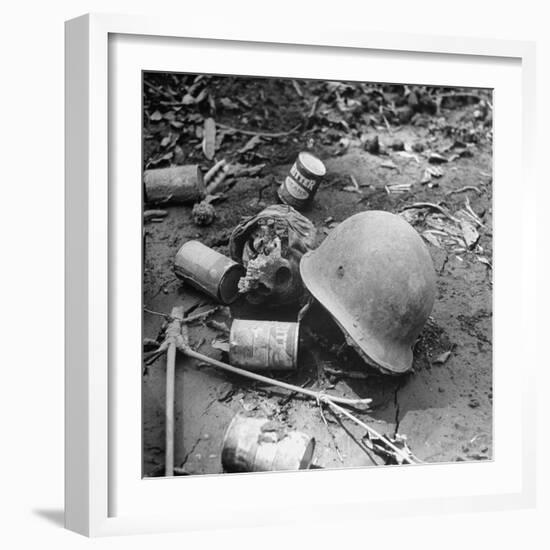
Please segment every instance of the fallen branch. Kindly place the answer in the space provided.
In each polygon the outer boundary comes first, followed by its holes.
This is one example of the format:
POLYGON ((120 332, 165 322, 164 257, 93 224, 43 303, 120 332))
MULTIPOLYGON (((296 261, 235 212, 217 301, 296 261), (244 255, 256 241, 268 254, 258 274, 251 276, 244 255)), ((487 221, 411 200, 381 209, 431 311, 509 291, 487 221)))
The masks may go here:
POLYGON ((361 399, 352 399, 329 395, 321 391, 319 392, 284 382, 238 368, 212 358, 208 356, 193 350, 186 344, 177 348, 183 353, 188 356, 199 360, 222 369, 257 381, 286 389, 294 392, 303 394, 313 398, 318 401, 330 404, 338 403, 349 406, 368 405, 373 401, 369 398, 361 399))
POLYGON ((187 340, 185 329, 183 322, 184 314, 183 307, 173 307, 171 315, 172 321, 168 326, 166 332, 167 357, 166 362, 166 392, 165 431, 165 476, 172 476, 174 473, 174 445, 175 391, 175 365, 176 351, 181 345, 185 345, 187 340))

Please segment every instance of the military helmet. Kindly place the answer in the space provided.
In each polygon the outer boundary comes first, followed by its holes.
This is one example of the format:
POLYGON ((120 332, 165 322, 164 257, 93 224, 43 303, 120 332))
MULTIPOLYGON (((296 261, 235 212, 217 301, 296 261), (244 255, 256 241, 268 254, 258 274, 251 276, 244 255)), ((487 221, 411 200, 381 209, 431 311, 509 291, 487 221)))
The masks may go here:
POLYGON ((337 226, 317 249, 304 255, 299 266, 305 287, 330 313, 343 331, 349 344, 356 349, 366 362, 389 374, 404 373, 412 367, 412 348, 431 312, 436 294, 436 275, 430 254, 418 233, 400 216, 382 211, 367 211, 351 216, 337 226))

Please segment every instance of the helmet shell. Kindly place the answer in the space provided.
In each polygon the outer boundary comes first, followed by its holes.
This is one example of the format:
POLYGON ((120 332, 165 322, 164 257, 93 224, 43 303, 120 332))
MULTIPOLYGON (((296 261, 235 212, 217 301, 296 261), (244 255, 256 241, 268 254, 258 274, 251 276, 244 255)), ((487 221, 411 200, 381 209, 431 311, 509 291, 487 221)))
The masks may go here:
POLYGON ((317 249, 304 255, 299 266, 304 284, 311 293, 331 314, 342 329, 348 341, 367 362, 388 373, 404 373, 412 367, 412 348, 432 310, 436 293, 436 276, 430 253, 418 233, 400 216, 382 211, 369 211, 353 215, 335 228, 317 249))

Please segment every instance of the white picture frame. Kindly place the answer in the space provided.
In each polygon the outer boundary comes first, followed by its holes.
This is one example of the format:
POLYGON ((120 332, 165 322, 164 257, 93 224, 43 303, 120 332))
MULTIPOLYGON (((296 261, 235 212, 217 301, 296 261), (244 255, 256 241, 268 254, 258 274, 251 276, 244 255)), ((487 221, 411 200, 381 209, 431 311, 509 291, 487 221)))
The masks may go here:
POLYGON ((536 227, 534 217, 515 218, 520 230, 507 229, 510 178, 522 181, 520 195, 527 201, 533 168, 535 47, 533 43, 495 40, 310 28, 269 29, 269 22, 244 31, 231 29, 216 21, 186 23, 165 18, 104 15, 88 15, 66 22, 66 465, 65 527, 89 536, 93 536, 281 523, 299 521, 321 521, 330 514, 323 499, 327 496, 340 507, 330 510, 331 518, 361 519, 366 514, 387 516, 527 507, 535 504, 535 425, 527 419, 535 414, 535 349, 528 319, 534 319, 534 291, 529 284, 527 265, 535 264, 535 250, 526 235, 536 227), (436 62, 441 67, 451 63, 457 76, 469 62, 473 68, 469 78, 482 85, 495 77, 495 185, 497 189, 495 236, 495 424, 513 427, 514 442, 497 435, 495 457, 491 464, 462 464, 459 476, 448 473, 458 465, 432 465, 428 472, 416 467, 321 472, 322 484, 318 472, 209 477, 186 479, 142 480, 132 457, 139 434, 140 408, 132 409, 139 400, 139 366, 132 382, 130 369, 120 373, 120 342, 136 342, 129 363, 139 356, 139 341, 134 338, 140 326, 140 315, 135 316, 126 334, 117 329, 121 307, 140 308, 140 299, 130 300, 136 286, 123 289, 115 283, 121 269, 134 281, 140 234, 124 262, 120 243, 137 228, 141 220, 139 182, 132 176, 127 180, 136 185, 136 195, 123 214, 117 196, 117 172, 135 160, 135 172, 141 171, 140 158, 135 156, 135 130, 126 141, 122 133, 132 133, 142 114, 131 100, 125 107, 124 121, 112 107, 120 104, 115 97, 128 82, 123 74, 135 75, 140 62, 146 70, 174 70, 169 50, 189 47, 188 71, 206 72, 220 62, 220 50, 227 49, 228 74, 261 74, 262 56, 272 56, 269 70, 310 77, 313 71, 326 71, 321 77, 351 75, 352 66, 345 63, 347 56, 385 56, 382 62, 407 82, 436 62), (521 359, 522 371, 510 380, 508 365, 521 359), (291 486, 301 490, 293 503, 285 504, 285 494, 291 486), (505 119, 498 111, 499 95, 510 108, 505 119), (249 497, 255 494, 271 494, 269 506, 249 497), (505 349, 515 325, 515 349, 505 349), (158 504, 165 501, 174 511, 169 514, 158 504), (514 411, 504 402, 515 394, 514 411), (152 38, 158 42, 155 47, 143 44, 152 38), (320 63, 320 52, 327 56, 327 64, 320 63), (336 55, 341 62, 338 70, 334 69, 336 55), (522 154, 510 159, 513 148, 522 154), (242 47, 251 55, 238 55, 242 47), (364 491, 354 491, 353 487, 369 487, 364 491), (459 481, 462 474, 472 485, 459 481), (393 488, 384 498, 384 487, 393 488), (493 67, 493 76, 487 74, 487 67, 493 67))

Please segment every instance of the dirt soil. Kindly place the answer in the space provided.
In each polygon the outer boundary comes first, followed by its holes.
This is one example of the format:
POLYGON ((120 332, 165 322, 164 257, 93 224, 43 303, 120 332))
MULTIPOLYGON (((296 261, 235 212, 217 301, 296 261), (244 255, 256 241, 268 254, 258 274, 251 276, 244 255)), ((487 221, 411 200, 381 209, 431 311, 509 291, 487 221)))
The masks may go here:
MULTIPOLYGON (((403 214, 424 237, 436 268, 438 294, 432 314, 414 349, 414 372, 398 377, 379 374, 348 349, 345 359, 335 354, 331 345, 342 337, 330 318, 318 305, 305 321, 318 340, 302 339, 298 372, 275 377, 316 390, 326 390, 341 396, 374 398, 372 410, 360 415, 362 420, 384 434, 403 434, 416 458, 429 463, 492 459, 492 176, 491 95, 489 91, 277 80, 154 74, 145 76, 144 115, 144 168, 199 163, 205 171, 215 163, 206 159, 201 145, 203 119, 211 115, 218 125, 216 159, 232 158, 247 166, 265 165, 256 177, 238 177, 228 182, 223 199, 215 204, 216 218, 212 225, 200 228, 192 223, 191 206, 163 206, 169 214, 160 221, 145 224, 143 302, 146 309, 169 314, 174 305, 183 305, 187 314, 200 312, 216 305, 214 301, 175 278, 172 264, 179 246, 194 238, 227 255, 230 231, 245 218, 277 202, 276 190, 299 152, 307 149, 322 158, 328 170, 311 208, 304 213, 318 228, 319 241, 349 215, 371 209, 403 214), (452 219, 432 207, 404 209, 415 203, 433 203, 452 216, 470 207, 479 222, 473 224, 477 233, 463 246, 445 234, 452 219), (264 138, 249 151, 237 153, 253 136, 225 129, 221 125, 239 130, 285 132, 299 125, 297 130, 283 137, 264 138), (428 181, 426 168, 441 168, 428 181), (382 147, 378 152, 372 142, 376 135, 382 147), (205 90, 196 104, 189 101, 205 90)), ((374 466, 385 462, 365 445, 364 430, 325 411, 325 423, 316 402, 224 372, 178 354, 176 366, 176 420, 175 465, 188 474, 222 474, 221 447, 226 427, 237 412, 260 413, 316 438, 314 465, 325 468, 374 466)), ((165 358, 143 369, 143 476, 162 475, 164 462, 165 358)), ((211 318, 230 327, 231 317, 295 320, 297 309, 277 310, 255 309, 241 300, 233 307, 221 309, 211 318)), ((196 350, 218 359, 227 359, 211 342, 224 335, 207 322, 189 326, 190 343, 196 350)), ((144 312, 143 337, 157 339, 164 321, 161 316, 144 312)))

